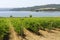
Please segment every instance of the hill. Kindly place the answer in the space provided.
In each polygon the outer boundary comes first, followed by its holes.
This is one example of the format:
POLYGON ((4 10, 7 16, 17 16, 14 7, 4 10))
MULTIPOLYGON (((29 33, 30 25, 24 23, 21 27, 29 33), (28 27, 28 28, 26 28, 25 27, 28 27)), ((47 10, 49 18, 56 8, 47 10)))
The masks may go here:
POLYGON ((30 7, 18 8, 0 8, 0 11, 60 11, 60 4, 50 4, 46 5, 43 5, 30 7))
POLYGON ((30 11, 41 10, 43 7, 43 10, 47 10, 45 9, 52 10, 56 11, 54 10, 59 11, 60 11, 60 4, 50 4, 46 5, 43 5, 30 7, 20 8, 14 8, 9 11, 30 11))

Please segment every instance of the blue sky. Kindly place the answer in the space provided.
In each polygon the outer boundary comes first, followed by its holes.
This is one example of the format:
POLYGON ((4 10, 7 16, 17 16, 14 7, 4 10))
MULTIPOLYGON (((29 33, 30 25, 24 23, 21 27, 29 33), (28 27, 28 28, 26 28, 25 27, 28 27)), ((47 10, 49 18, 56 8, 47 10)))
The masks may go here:
POLYGON ((0 8, 11 8, 24 7, 29 7, 39 5, 52 4, 60 4, 60 0, 0 0, 0 8))

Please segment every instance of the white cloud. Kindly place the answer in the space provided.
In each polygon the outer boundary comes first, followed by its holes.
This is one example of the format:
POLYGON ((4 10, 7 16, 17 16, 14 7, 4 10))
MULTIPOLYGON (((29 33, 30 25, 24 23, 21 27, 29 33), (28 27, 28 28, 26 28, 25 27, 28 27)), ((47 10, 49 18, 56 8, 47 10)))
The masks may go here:
POLYGON ((37 5, 49 4, 52 3, 52 4, 57 3, 57 4, 60 3, 60 0, 0 0, 0 8, 7 8, 20 7, 24 7, 37 5))

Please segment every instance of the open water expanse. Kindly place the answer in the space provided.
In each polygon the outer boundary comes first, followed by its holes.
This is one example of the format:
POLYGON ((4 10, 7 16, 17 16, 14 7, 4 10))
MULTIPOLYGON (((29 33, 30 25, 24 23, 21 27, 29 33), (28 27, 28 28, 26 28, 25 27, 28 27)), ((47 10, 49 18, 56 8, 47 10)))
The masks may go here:
POLYGON ((14 17, 29 17, 29 15, 32 15, 34 17, 60 17, 60 11, 42 11, 38 12, 26 11, 0 11, 0 17, 10 17, 12 15, 14 17))

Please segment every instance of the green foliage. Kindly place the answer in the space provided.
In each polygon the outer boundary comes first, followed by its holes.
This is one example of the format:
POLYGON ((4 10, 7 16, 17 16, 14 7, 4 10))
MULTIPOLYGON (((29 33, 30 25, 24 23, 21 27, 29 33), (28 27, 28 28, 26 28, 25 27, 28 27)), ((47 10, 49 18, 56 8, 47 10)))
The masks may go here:
POLYGON ((13 17, 11 14, 10 17, 13 17))
POLYGON ((32 31, 32 32, 37 33, 40 29, 44 30, 49 29, 46 31, 51 30, 52 30, 56 28, 60 28, 60 17, 50 17, 52 18, 48 17, 44 18, 46 17, 36 18, 32 18, 34 17, 30 18, 0 18, 0 40, 3 40, 4 35, 8 35, 6 34, 9 33, 9 24, 8 26, 9 21, 8 23, 6 19, 9 19, 11 22, 16 32, 20 35, 24 35, 24 28, 25 28, 32 31))
POLYGON ((9 28, 7 23, 5 19, 1 18, 3 19, 0 19, 0 40, 2 40, 5 34, 6 36, 8 32, 9 34, 9 28))
POLYGON ((33 15, 29 15, 30 19, 32 16, 33 15))
POLYGON ((38 26, 39 28, 39 24, 34 21, 30 20, 30 22, 28 21, 23 22, 25 23, 25 28, 29 29, 34 32, 37 33, 39 29, 38 26))
POLYGON ((15 30, 18 34, 19 35, 23 35, 24 34, 23 29, 23 27, 20 19, 16 18, 12 18, 11 21, 12 24, 15 29, 15 30))
MULTIPOLYGON (((17 18, 13 20, 17 20, 13 22, 17 22, 14 27, 16 26, 16 30, 18 30, 18 31, 22 29, 22 31, 23 31, 23 28, 29 29, 28 30, 31 30, 33 32, 37 33, 39 31, 39 29, 46 30, 46 29, 51 30, 55 28, 60 28, 60 18, 48 18, 48 17, 47 18, 17 18), (19 28, 20 27, 20 29, 19 28), (23 27, 21 28, 21 27, 23 27), (18 20, 17 19, 18 19, 18 20), (19 30, 18 29, 19 29, 19 30)), ((24 33, 24 32, 21 32, 21 33, 24 33)), ((20 32, 19 32, 20 33, 20 32)))

